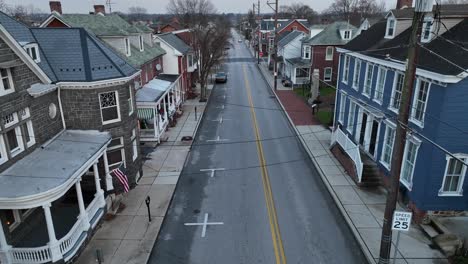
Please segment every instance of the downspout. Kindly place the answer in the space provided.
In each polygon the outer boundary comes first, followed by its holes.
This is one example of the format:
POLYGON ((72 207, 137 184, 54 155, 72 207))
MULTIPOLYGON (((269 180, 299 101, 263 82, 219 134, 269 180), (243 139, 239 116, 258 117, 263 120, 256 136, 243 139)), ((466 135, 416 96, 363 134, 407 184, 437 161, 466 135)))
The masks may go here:
POLYGON ((61 94, 61 90, 59 85, 58 87, 58 100, 60 112, 61 115, 63 128, 62 131, 66 130, 66 125, 65 121, 63 107, 62 108, 61 94))

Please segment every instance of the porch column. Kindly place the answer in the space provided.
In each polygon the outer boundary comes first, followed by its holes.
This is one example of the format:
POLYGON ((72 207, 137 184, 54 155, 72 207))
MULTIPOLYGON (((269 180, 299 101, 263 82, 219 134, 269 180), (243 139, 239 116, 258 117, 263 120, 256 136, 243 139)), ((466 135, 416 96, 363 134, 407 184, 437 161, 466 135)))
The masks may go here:
POLYGON ((157 109, 153 107, 152 109, 154 118, 153 117, 154 129, 154 137, 157 138, 158 143, 160 143, 159 138, 159 115, 157 109))
POLYGON ((95 197, 100 200, 99 201, 100 207, 104 207, 105 205, 104 195, 104 191, 101 189, 99 173, 97 163, 94 163, 93 166, 95 181, 96 188, 96 192, 95 197))
POLYGON ((163 97, 164 111, 165 119, 168 123, 168 111, 167 113, 168 109, 166 100, 166 96, 163 97))
POLYGON ((48 203, 42 206, 44 211, 49 239, 49 243, 48 243, 50 250, 52 261, 52 262, 56 262, 62 259, 62 254, 60 250, 60 246, 55 233, 53 221, 50 209, 52 203, 48 203))
POLYGON ((6 238, 2 224, 2 222, 0 222, 0 263, 10 264, 12 263, 12 259, 10 253, 11 246, 7 244, 6 238))
POLYGON ((106 177, 106 190, 109 191, 113 190, 114 189, 113 185, 112 178, 109 171, 108 160, 107 153, 106 151, 103 155, 104 165, 106 177))
POLYGON ((84 231, 88 231, 90 227, 89 219, 87 211, 86 211, 83 199, 81 186, 80 181, 81 183, 81 179, 79 179, 75 184, 76 191, 77 193, 77 197, 80 213, 79 217, 78 217, 82 224, 83 230, 84 231))

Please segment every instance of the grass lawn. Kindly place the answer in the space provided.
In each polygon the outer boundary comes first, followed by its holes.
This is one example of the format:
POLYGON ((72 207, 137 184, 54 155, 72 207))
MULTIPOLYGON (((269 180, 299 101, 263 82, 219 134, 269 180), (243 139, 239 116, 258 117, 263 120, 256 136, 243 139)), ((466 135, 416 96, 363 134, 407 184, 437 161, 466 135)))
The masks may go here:
POLYGON ((320 87, 319 89, 321 97, 322 97, 334 94, 337 91, 333 88, 328 86, 322 86, 324 87, 320 87))
POLYGON ((318 113, 315 114, 315 115, 322 124, 326 126, 330 126, 329 125, 332 119, 332 112, 330 110, 326 109, 320 109, 318 113))
POLYGON ((310 88, 304 88, 306 89, 300 88, 296 88, 293 90, 296 94, 297 95, 307 100, 309 98, 307 97, 310 91, 310 88))

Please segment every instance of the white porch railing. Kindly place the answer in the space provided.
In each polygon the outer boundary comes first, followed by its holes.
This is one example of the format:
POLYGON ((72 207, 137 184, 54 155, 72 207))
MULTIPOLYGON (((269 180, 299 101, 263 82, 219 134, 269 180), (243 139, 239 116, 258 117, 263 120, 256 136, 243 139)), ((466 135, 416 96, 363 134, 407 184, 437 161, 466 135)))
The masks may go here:
POLYGON ((74 247, 83 232, 83 228, 81 219, 80 218, 74 225, 67 235, 66 235, 61 239, 59 241, 59 245, 62 255, 64 255, 70 251, 70 249, 74 247))
POLYGON ((346 134, 338 127, 332 134, 331 144, 333 145, 336 142, 342 147, 347 154, 353 161, 356 167, 358 182, 361 182, 363 169, 363 163, 361 159, 359 148, 359 146, 355 144, 352 140, 348 138, 346 134))
POLYGON ((86 209, 86 213, 87 212, 91 227, 94 228, 94 227, 96 223, 93 223, 92 220, 100 208, 99 203, 99 198, 97 197, 95 197, 91 203, 90 203, 86 209))
POLYGON ((44 246, 35 248, 12 248, 10 251, 11 256, 12 260, 12 263, 18 264, 22 263, 27 264, 31 264, 44 263, 52 261, 52 259, 48 245, 44 246))

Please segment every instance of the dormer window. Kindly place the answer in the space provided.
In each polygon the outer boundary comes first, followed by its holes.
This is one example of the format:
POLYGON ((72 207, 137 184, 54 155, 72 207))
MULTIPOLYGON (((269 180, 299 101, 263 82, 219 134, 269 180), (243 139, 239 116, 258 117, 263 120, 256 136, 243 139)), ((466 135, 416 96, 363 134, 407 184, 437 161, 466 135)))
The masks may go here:
POLYGON ((345 30, 343 35, 343 39, 346 40, 352 39, 351 38, 351 30, 345 30))
POLYGON ((126 56, 130 56, 131 55, 131 51, 130 40, 127 38, 124 39, 125 45, 125 50, 126 56))
POLYGON ((25 45, 24 48, 28 54, 33 60, 34 62, 39 63, 40 61, 38 46, 37 44, 27 44, 29 45, 25 45))
POLYGON ((144 51, 144 47, 143 36, 140 35, 139 38, 139 46, 140 52, 144 51))
POLYGON ((393 38, 395 33, 395 29, 396 21, 394 18, 388 18, 387 21, 386 36, 384 37, 389 38, 393 38))
POLYGON ((425 43, 430 41, 432 37, 432 31, 433 19, 431 18, 427 19, 426 18, 423 24, 423 29, 421 37, 421 41, 425 43))

